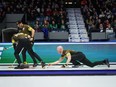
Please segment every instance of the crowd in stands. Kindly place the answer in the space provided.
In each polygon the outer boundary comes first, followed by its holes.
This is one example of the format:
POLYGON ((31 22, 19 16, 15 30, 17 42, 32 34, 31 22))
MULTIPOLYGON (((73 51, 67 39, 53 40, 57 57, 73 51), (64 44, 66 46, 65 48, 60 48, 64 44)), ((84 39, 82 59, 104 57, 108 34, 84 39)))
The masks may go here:
POLYGON ((81 8, 84 19, 88 33, 95 32, 115 32, 116 34, 116 4, 115 0, 82 0, 81 3, 81 8))
POLYGON ((50 31, 67 31, 66 18, 66 10, 64 6, 65 1, 63 0, 2 0, 0 3, 0 20, 2 21, 4 16, 6 15, 4 14, 10 14, 14 13, 12 14, 18 13, 18 14, 22 13, 25 14, 28 21, 31 25, 32 26, 36 29, 37 32, 46 30, 47 28, 49 32, 50 31))
MULTIPOLYGON (((63 0, 59 1, 60 0, 52 0, 54 1, 50 0, 47 0, 43 2, 42 0, 42 2, 43 4, 39 7, 38 7, 36 11, 38 12, 38 16, 36 16, 36 20, 34 24, 34 29, 35 27, 36 31, 43 31, 47 29, 49 31, 67 31, 67 27, 66 22, 67 21, 66 18, 66 11, 65 9, 63 0)), ((29 16, 28 18, 30 18, 29 16)), ((31 19, 32 21, 32 18, 31 19)))
MULTIPOLYGON (((66 0, 1 0, 0 3, 0 22, 2 22, 2 21, 5 16, 5 14, 13 14, 18 13, 18 14, 22 13, 25 14, 27 19, 29 23, 36 31, 36 32, 40 32, 58 31, 68 31, 67 25, 66 24, 67 20, 66 15, 67 15, 66 10, 64 5, 65 1, 66 0)), ((116 4, 115 0, 81 0, 81 7, 82 13, 85 23, 88 33, 93 32, 115 32, 116 34, 116 4)))

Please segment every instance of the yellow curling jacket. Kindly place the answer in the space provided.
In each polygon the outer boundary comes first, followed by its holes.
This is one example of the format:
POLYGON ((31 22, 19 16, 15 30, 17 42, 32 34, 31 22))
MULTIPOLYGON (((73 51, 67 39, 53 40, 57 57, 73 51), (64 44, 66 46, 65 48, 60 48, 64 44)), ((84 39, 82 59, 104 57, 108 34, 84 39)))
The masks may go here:
POLYGON ((12 43, 14 43, 18 41, 19 39, 24 38, 30 38, 30 35, 29 35, 22 33, 16 33, 18 34, 14 34, 12 38, 12 43))
POLYGON ((24 24, 23 27, 19 32, 19 33, 23 33, 26 34, 31 35, 31 32, 33 28, 31 26, 24 24))
POLYGON ((63 58, 65 58, 69 55, 73 55, 77 53, 76 51, 70 50, 63 50, 63 52, 61 56, 63 58))

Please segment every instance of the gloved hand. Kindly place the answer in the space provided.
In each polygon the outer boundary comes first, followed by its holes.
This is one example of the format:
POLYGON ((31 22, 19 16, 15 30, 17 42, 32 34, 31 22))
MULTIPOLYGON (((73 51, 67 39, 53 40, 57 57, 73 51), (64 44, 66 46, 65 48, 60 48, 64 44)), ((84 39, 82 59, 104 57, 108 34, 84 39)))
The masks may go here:
POLYGON ((15 51, 17 44, 17 43, 13 43, 13 47, 15 51))

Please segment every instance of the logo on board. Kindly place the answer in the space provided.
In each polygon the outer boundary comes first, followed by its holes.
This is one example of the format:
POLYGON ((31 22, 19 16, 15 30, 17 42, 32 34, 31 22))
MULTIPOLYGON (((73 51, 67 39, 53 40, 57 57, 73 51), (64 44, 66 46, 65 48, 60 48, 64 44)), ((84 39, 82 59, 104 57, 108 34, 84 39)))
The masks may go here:
POLYGON ((0 47, 0 60, 1 58, 4 47, 0 47))

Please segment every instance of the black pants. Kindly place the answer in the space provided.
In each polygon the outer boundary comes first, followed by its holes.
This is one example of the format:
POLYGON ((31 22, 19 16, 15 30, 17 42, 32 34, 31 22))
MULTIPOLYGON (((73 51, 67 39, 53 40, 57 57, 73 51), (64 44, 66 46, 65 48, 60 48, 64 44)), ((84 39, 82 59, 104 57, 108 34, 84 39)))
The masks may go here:
MULTIPOLYGON (((26 62, 26 53, 27 49, 25 48, 23 48, 22 53, 23 62, 26 62)), ((42 59, 34 52, 33 53, 35 58, 39 60, 41 63, 42 59)), ((33 44, 31 43, 32 48, 33 46, 33 44)))
POLYGON ((21 39, 18 41, 18 45, 16 46, 14 54, 16 59, 17 59, 18 64, 20 65, 22 62, 20 58, 19 53, 20 53, 22 49, 26 49, 31 57, 34 63, 37 63, 36 58, 35 60, 35 56, 38 60, 42 61, 42 59, 34 52, 33 51, 32 46, 29 40, 24 38, 22 39, 21 39))
POLYGON ((85 65, 90 66, 88 67, 93 67, 97 65, 103 65, 104 64, 104 60, 102 61, 97 61, 92 63, 92 62, 87 59, 85 55, 81 52, 77 52, 75 55, 71 55, 72 59, 71 57, 71 63, 72 61, 73 65, 78 65, 80 61, 82 63, 85 65), (79 62, 77 62, 78 60, 79 62))

